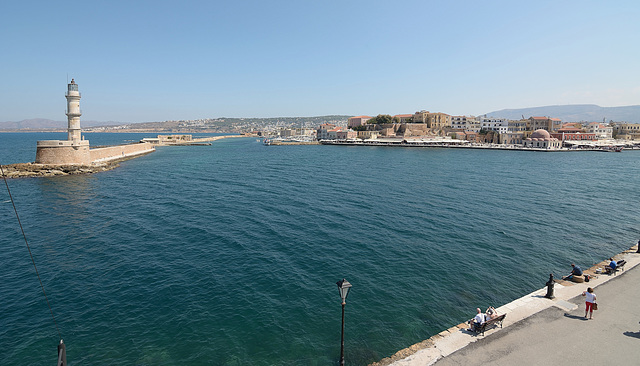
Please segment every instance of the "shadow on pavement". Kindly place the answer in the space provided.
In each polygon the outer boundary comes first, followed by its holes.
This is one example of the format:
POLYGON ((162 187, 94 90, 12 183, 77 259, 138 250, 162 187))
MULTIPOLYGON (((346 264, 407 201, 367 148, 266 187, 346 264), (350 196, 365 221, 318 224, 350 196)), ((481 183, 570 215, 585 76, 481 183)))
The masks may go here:
POLYGON ((625 335, 631 337, 640 338, 640 332, 633 332, 627 331, 622 333, 625 335))
POLYGON ((589 320, 582 316, 574 315, 565 313, 564 316, 568 318, 575 319, 583 320, 584 321, 589 320))

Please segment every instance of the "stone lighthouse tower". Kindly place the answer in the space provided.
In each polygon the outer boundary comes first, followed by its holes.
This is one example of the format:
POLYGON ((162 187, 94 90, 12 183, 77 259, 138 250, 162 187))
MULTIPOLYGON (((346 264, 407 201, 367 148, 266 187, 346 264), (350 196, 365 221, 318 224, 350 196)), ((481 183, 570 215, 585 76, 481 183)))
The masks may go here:
POLYGON ((46 140, 37 142, 37 146, 35 163, 44 164, 67 165, 88 165, 91 163, 89 146, 89 141, 82 138, 81 134, 80 119, 81 113, 79 103, 81 97, 74 79, 72 79, 65 94, 67 101, 67 109, 66 114, 68 118, 68 126, 67 131, 68 135, 67 140, 46 140))
POLYGON ((81 136, 80 119, 81 113, 79 103, 81 96, 78 90, 78 86, 72 77, 71 83, 68 84, 68 89, 65 95, 67 100, 67 110, 66 114, 68 118, 68 141, 72 141, 73 143, 77 143, 82 140, 81 136))

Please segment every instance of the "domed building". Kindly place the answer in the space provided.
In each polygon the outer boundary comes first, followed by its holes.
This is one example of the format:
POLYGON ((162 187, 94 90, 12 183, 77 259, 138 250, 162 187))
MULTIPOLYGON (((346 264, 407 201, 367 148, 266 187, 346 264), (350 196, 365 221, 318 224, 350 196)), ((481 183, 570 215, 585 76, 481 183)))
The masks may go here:
POLYGON ((523 141, 524 147, 536 148, 545 149, 559 149, 561 146, 561 141, 556 138, 552 137, 549 132, 543 129, 539 129, 534 131, 531 136, 523 141))

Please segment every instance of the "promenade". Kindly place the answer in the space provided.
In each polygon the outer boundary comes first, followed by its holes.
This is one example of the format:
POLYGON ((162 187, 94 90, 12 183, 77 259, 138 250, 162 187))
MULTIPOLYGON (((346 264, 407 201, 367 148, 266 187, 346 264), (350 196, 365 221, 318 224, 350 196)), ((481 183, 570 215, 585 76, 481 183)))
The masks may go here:
MULTIPOLYGON (((555 299, 545 299, 546 287, 496 309, 501 314, 507 314, 502 329, 498 327, 486 332, 484 336, 476 336, 465 330, 464 324, 453 327, 427 340, 402 351, 373 365, 413 366, 486 365, 546 364, 551 365, 582 364, 608 364, 612 362, 622 365, 640 364, 640 285, 640 266, 640 254, 635 254, 636 246, 614 257, 617 261, 624 258, 628 262, 624 270, 615 275, 600 274, 589 282, 576 284, 564 281, 555 284, 555 299), (588 287, 593 287, 599 307, 591 320, 584 319, 585 302, 581 294, 588 287)), ((592 273, 595 268, 604 266, 604 261, 584 272, 592 273)), ((469 318, 474 314, 471 308, 469 318)))

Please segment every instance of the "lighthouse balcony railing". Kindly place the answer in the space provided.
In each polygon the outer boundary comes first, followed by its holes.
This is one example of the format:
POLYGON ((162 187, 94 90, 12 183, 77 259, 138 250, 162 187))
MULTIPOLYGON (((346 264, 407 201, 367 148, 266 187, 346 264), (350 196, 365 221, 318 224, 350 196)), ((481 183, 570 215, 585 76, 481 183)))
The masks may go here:
POLYGON ((66 92, 65 93, 66 98, 68 96, 72 96, 70 95, 81 97, 81 93, 77 91, 73 91, 72 94, 68 91, 66 92))

